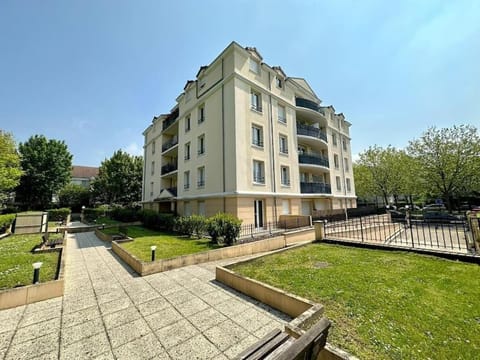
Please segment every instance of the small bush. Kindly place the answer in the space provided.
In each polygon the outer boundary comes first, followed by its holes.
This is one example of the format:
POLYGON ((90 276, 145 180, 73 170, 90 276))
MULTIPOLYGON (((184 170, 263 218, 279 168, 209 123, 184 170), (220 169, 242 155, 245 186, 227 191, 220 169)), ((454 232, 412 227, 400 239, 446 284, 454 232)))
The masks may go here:
POLYGON ((204 216, 200 215, 190 215, 190 220, 192 223, 193 230, 198 239, 201 239, 204 235, 206 228, 206 219, 204 216))
POLYGON ((216 215, 211 217, 206 220, 206 231, 211 238, 212 243, 217 243, 222 231, 220 224, 218 220, 218 216, 216 215))
POLYGON ((100 217, 105 216, 109 213, 109 211, 101 208, 85 208, 83 211, 84 219, 85 221, 90 223, 95 221, 96 220, 100 217))
POLYGON ((71 210, 68 208, 60 208, 58 209, 51 209, 47 210, 48 214, 48 217, 49 221, 63 221, 67 219, 68 215, 72 214, 71 213, 71 210))
POLYGON ((226 245, 231 245, 235 242, 238 237, 240 233, 241 225, 241 220, 230 214, 222 213, 218 213, 212 217, 207 220, 207 231, 212 238, 212 242, 215 241, 219 242, 221 237, 223 237, 223 240, 226 245))
POLYGON ((174 215, 167 213, 159 213, 153 210, 149 210, 145 209, 147 210, 142 210, 138 211, 138 219, 143 222, 143 225, 147 228, 155 230, 161 230, 172 231, 174 226, 174 215))
POLYGON ((1 213, 4 214, 15 214, 19 212, 20 211, 19 208, 15 207, 5 207, 7 208, 2 209, 1 213))
POLYGON ((6 214, 4 215, 0 215, 0 234, 1 234, 5 233, 10 226, 12 224, 16 217, 16 214, 6 214))
POLYGON ((195 230, 195 224, 193 220, 192 222, 191 216, 182 216, 184 217, 179 217, 175 219, 175 221, 174 230, 184 235, 186 235, 190 237, 192 236, 195 230))
POLYGON ((110 217, 115 220, 123 222, 131 222, 138 221, 140 218, 140 214, 138 210, 133 208, 122 208, 118 207, 113 209, 112 209, 110 213, 110 217))
POLYGON ((119 233, 125 235, 123 236, 128 236, 128 226, 124 226, 124 225, 122 226, 118 226, 118 231, 119 233))

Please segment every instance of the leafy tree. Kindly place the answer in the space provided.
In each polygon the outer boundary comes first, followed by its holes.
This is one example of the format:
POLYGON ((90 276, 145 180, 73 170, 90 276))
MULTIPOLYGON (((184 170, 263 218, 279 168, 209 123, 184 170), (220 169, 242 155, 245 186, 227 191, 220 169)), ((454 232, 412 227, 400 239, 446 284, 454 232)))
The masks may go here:
POLYGON ((141 195, 143 168, 143 159, 139 156, 133 156, 121 150, 115 151, 112 157, 103 161, 99 169, 99 174, 92 184, 92 188, 94 199, 98 202, 112 204, 130 205, 141 200, 141 195))
POLYGON ((20 158, 16 149, 16 145, 12 135, 1 130, 0 131, 0 201, 6 197, 6 192, 15 188, 19 183, 22 172, 20 166, 20 158))
POLYGON ((478 190, 480 169, 480 138, 477 129, 473 126, 462 125, 439 129, 434 127, 430 128, 418 139, 411 141, 407 149, 409 154, 416 158, 421 167, 420 175, 424 181, 428 190, 433 194, 440 196, 447 202, 447 207, 451 211, 453 198, 459 195, 467 194, 478 190))
POLYGON ((34 209, 45 209, 51 201, 53 196, 69 182, 71 177, 72 161, 72 157, 65 142, 52 139, 49 140, 42 135, 36 135, 31 137, 24 143, 20 143, 19 147, 19 151, 21 155, 21 166, 24 172, 23 176, 21 177, 20 184, 16 191, 17 195, 17 199, 24 203, 24 207, 34 209))
POLYGON ((90 193, 89 189, 77 184, 68 184, 61 190, 58 195, 59 199, 59 205, 62 207, 66 207, 71 208, 75 212, 79 212, 82 206, 89 207, 90 197, 90 193))

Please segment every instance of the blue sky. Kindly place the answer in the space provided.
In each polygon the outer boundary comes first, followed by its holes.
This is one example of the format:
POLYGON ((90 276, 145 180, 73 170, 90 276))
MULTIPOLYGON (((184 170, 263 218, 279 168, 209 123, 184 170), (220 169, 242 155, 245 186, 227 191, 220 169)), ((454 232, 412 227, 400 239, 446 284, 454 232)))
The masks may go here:
POLYGON ((26 141, 32 134, 43 134, 49 138, 65 140, 74 156, 74 164, 96 166, 119 148, 138 154, 142 153, 143 138, 141 134, 155 115, 168 112, 188 79, 193 79, 200 66, 209 63, 233 40, 244 46, 256 46, 269 65, 280 65, 289 76, 305 77, 325 105, 333 104, 338 112, 343 112, 351 123, 352 148, 354 155, 374 144, 402 147, 431 126, 449 127, 455 124, 471 124, 480 128, 480 1, 314 1, 243 1, 148 1, 86 0, 36 1, 0 0, 0 129, 12 132, 17 142, 26 141))

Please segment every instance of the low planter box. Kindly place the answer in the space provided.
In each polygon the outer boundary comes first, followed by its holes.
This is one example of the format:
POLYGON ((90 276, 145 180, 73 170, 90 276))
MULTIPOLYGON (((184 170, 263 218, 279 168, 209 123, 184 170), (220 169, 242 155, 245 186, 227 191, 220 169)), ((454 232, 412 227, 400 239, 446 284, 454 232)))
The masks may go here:
MULTIPOLYGON (((32 303, 57 297, 64 295, 64 276, 65 254, 65 247, 50 249, 45 251, 55 252, 59 252, 59 259, 57 267, 57 273, 56 280, 14 288, 3 290, 0 291, 0 310, 15 307, 32 303)), ((63 241, 66 242, 66 234, 63 241)), ((33 274, 33 268, 32 270, 32 276, 33 274)))

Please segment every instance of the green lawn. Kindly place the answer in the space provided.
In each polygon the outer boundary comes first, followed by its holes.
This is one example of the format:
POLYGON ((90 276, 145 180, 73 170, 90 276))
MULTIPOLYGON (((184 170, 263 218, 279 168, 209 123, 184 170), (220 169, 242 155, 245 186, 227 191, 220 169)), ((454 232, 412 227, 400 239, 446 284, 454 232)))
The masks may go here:
POLYGON ((40 272, 40 282, 44 282, 54 280, 56 273, 59 253, 57 252, 38 254, 33 254, 30 252, 36 245, 40 244, 42 240, 40 234, 29 234, 27 235, 12 235, 4 239, 0 240, 0 289, 12 288, 18 285, 31 285, 33 278, 33 269, 32 264, 35 262, 43 262, 40 272))
POLYGON ((174 234, 146 229, 140 226, 128 226, 128 236, 136 239, 132 242, 122 243, 121 246, 140 259, 146 261, 151 261, 151 251, 150 246, 154 245, 157 246, 156 253, 156 259, 165 259, 183 255, 196 253, 217 248, 220 246, 211 243, 209 239, 190 239, 178 236, 174 234))
POLYGON ((325 305, 326 316, 334 323, 328 341, 361 358, 370 359, 478 359, 480 352, 480 266, 409 253, 362 249, 323 244, 313 244, 308 246, 255 260, 244 265, 232 266, 234 271, 325 305))

